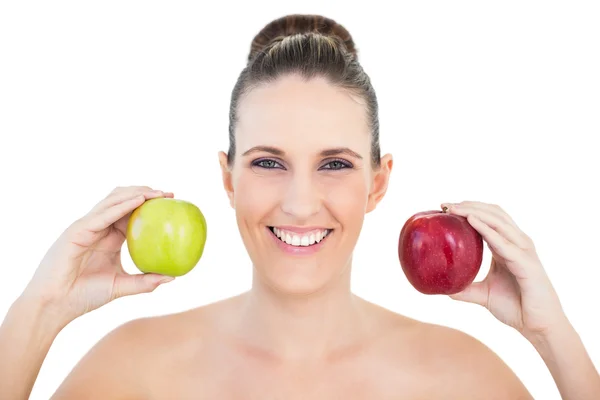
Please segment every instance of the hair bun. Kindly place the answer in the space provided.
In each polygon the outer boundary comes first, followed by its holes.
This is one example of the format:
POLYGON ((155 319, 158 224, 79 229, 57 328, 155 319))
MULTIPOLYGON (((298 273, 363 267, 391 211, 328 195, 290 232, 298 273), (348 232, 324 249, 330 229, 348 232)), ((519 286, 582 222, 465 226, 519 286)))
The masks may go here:
POLYGON ((317 33, 328 36, 335 36, 341 39, 345 46, 347 51, 357 57, 357 52, 353 40, 349 32, 344 27, 333 20, 320 15, 310 15, 295 14, 282 17, 272 21, 263 28, 254 38, 251 45, 251 50, 248 59, 250 60, 274 41, 282 39, 284 37, 296 34, 317 33))

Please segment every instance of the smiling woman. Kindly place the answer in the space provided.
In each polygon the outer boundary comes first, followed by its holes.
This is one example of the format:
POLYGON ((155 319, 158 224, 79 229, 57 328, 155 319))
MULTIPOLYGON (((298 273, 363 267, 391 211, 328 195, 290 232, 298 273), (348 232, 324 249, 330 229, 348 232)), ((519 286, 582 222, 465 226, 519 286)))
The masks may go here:
MULTIPOLYGON (((234 88, 230 107, 229 151, 219 153, 223 185, 236 216, 239 231, 252 263, 253 279, 250 291, 185 312, 129 322, 103 338, 77 365, 54 395, 54 399, 272 399, 344 399, 441 398, 530 399, 527 389, 498 356, 474 338, 452 329, 418 321, 392 312, 353 294, 350 287, 353 254, 366 214, 374 210, 385 195, 393 165, 391 154, 380 155, 377 99, 369 79, 359 63, 355 45, 348 31, 332 19, 310 15, 291 15, 272 21, 254 38, 247 63, 234 88)), ((72 224, 50 249, 21 297, 14 303, 0 331, 0 398, 26 400, 53 339, 68 323, 118 297, 149 292, 165 281, 163 276, 152 274, 130 276, 122 270, 119 257, 129 214, 148 199, 174 195, 146 187, 119 188, 95 206, 90 213, 72 224)), ((502 322, 515 328, 539 350, 565 399, 592 399, 600 390, 600 378, 566 316, 529 239, 500 207, 476 202, 464 202, 458 205, 447 204, 449 212, 464 216, 494 252, 493 267, 487 280, 470 286, 452 298, 484 305, 502 322)))
MULTIPOLYGON (((255 285, 265 284, 286 293, 305 293, 318 292, 328 285, 342 283, 348 290, 350 257, 361 229, 365 213, 373 210, 385 191, 392 166, 391 154, 370 163, 373 151, 378 154, 376 134, 371 127, 377 123, 367 123, 365 107, 325 76, 315 76, 308 80, 301 71, 292 70, 283 75, 284 64, 277 71, 282 76, 269 78, 271 83, 256 82, 244 71, 239 79, 254 87, 242 97, 232 119, 234 126, 229 153, 220 153, 225 188, 236 214, 241 235, 253 261, 256 274, 255 285), (326 239, 310 246, 311 238, 307 231, 326 239), (290 254, 311 256, 289 258, 290 254), (276 228, 273 235, 269 227, 276 228)), ((331 60, 323 59, 332 71, 343 71, 345 63, 355 63, 352 58, 335 57, 335 51, 322 52, 331 56, 331 60), (340 66, 331 63, 335 59, 340 66)), ((298 43, 282 41, 271 46, 300 46, 303 36, 296 36, 298 43)), ((247 69, 263 80, 267 74, 255 67, 247 69)), ((354 65, 354 75, 364 75, 360 67, 354 65)), ((319 60, 306 60, 302 65, 311 65, 319 60)), ((315 72, 304 68, 305 74, 315 72)), ((232 103, 236 103, 237 88, 232 103)), ((278 51, 292 51, 285 47, 278 51)))

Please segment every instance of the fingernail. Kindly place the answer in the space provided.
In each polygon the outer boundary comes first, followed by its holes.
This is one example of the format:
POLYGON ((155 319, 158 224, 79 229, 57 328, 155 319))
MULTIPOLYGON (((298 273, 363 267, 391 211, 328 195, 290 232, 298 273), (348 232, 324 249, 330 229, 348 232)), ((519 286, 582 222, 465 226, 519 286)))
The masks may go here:
POLYGON ((176 278, 172 277, 164 277, 163 279, 159 280, 159 284, 162 284, 167 283, 174 280, 176 278))

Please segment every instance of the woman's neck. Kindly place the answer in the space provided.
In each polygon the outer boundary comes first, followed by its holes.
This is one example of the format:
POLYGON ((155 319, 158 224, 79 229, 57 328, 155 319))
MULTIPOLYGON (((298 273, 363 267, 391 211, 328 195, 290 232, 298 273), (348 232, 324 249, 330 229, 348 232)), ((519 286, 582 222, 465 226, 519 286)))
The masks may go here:
POLYGON ((351 293, 349 272, 321 290, 310 294, 287 294, 276 291, 256 276, 253 281, 253 288, 243 296, 239 331, 247 343, 265 350, 279 358, 290 360, 312 360, 321 359, 346 347, 355 344, 368 333, 369 328, 365 310, 365 302, 351 293))

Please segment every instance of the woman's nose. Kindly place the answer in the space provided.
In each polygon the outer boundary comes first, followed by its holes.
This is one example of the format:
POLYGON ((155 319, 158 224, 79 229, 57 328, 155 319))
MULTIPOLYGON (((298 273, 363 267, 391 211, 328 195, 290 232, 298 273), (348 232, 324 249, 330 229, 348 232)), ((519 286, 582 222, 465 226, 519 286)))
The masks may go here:
POLYGON ((290 179, 288 185, 283 194, 281 208, 283 212, 298 219, 306 219, 320 211, 322 201, 318 185, 309 176, 297 175, 290 179))

